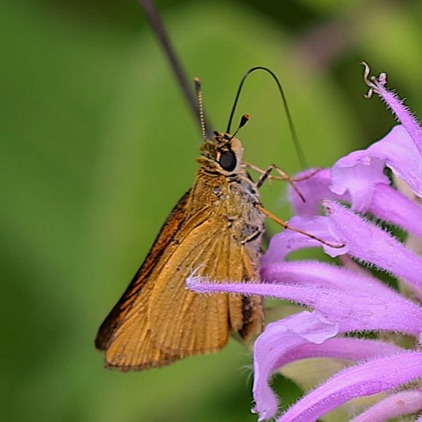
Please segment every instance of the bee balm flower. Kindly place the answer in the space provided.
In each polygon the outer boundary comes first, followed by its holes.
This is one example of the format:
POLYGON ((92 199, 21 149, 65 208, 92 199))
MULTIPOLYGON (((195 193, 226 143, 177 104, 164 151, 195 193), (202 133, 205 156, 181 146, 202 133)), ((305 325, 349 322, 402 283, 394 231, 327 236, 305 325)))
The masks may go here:
POLYGON ((377 94, 395 114, 400 123, 383 138, 366 149, 353 152, 337 161, 331 169, 324 169, 296 184, 306 203, 291 188, 290 196, 296 215, 289 221, 290 225, 315 235, 333 244, 344 245, 340 248, 332 248, 293 231, 286 230, 273 237, 269 249, 262 259, 261 282, 252 284, 211 284, 193 278, 188 281, 189 287, 197 292, 233 292, 274 297, 294 302, 309 308, 269 324, 254 344, 254 410, 261 420, 274 418, 278 411, 278 399, 268 383, 272 375, 289 364, 311 358, 328 358, 349 362, 346 366, 314 388, 278 417, 278 421, 312 422, 351 400, 378 394, 376 403, 358 413, 355 408, 352 421, 381 421, 406 415, 422 415, 422 335, 422 258, 417 254, 422 236, 422 208, 419 201, 422 196, 422 129, 410 112, 394 94, 386 89, 386 74, 369 78, 369 67, 365 64, 365 81, 370 89, 368 95, 377 94), (313 261, 287 261, 288 253, 307 247, 322 247, 327 255, 337 259, 336 263, 313 261), (392 289, 367 269, 376 268, 397 278, 399 289, 392 289), (408 240, 404 243, 379 224, 381 219, 408 232, 408 240), (372 333, 372 338, 366 337, 348 336, 354 333, 372 333), (395 188, 385 171, 390 170, 395 182, 395 188), (325 210, 324 216, 319 214, 321 208, 325 210))

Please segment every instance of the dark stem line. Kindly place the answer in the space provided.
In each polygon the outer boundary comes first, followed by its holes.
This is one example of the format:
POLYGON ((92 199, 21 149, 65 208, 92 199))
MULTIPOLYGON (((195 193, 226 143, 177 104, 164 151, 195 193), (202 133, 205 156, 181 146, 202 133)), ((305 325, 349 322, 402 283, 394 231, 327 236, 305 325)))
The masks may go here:
MULTIPOLYGON (((194 116, 196 122, 199 122, 199 107, 193 89, 193 83, 190 82, 187 77, 181 62, 179 59, 171 42, 163 22, 152 0, 139 0, 140 5, 144 9, 154 33, 158 39, 160 45, 163 50, 164 54, 168 61, 173 73, 182 92, 182 94, 194 116)), ((205 120, 206 127, 210 127, 208 123, 205 120)))

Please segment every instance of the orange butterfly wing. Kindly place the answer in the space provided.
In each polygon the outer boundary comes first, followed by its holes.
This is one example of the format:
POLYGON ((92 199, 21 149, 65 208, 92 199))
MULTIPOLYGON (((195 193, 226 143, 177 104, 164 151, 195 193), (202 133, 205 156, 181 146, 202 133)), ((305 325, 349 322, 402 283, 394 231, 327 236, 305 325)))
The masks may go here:
POLYGON ((179 202, 170 215, 163 227, 144 263, 119 301, 101 326, 96 341, 97 348, 106 351, 106 365, 126 370, 161 366, 187 356, 220 350, 227 342, 230 331, 238 331, 246 336, 259 332, 261 323, 261 299, 227 294, 198 295, 185 288, 185 279, 194 274, 212 281, 223 281, 239 282, 251 280, 255 275, 257 263, 252 263, 244 246, 233 239, 230 230, 223 221, 217 221, 206 206, 194 215, 187 216, 186 207, 190 193, 188 192, 179 202))

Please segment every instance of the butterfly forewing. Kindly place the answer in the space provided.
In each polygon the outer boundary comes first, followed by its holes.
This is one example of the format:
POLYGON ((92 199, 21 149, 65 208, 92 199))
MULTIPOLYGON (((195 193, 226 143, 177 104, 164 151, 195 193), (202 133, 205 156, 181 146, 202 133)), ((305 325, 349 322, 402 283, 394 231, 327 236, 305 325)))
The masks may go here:
MULTIPOLYGON (((185 281, 192 273, 206 281, 222 282, 230 280, 230 269, 227 259, 230 255, 229 232, 224 233, 224 229, 221 223, 217 224, 211 219, 199 227, 195 231, 179 248, 174 257, 175 261, 171 268, 187 253, 191 255, 191 259, 182 258, 182 263, 178 265, 179 274, 171 273, 160 277, 152 295, 149 316, 152 335, 160 347, 167 351, 174 353, 174 345, 189 354, 193 354, 216 351, 223 347, 226 343, 231 329, 238 330, 243 326, 242 301, 240 296, 233 300, 237 306, 230 307, 230 300, 227 294, 203 295, 197 295, 184 288, 185 281), (172 310, 171 318, 159 311, 170 302, 175 303, 177 307, 172 310), (197 240, 210 236, 203 246, 197 240)), ((237 254, 238 258, 237 267, 242 268, 241 254, 237 254)), ((237 281, 246 280, 240 274, 237 281)))
MULTIPOLYGON (((179 201, 170 214, 161 229, 152 247, 145 260, 118 302, 101 325, 95 340, 96 347, 100 350, 106 350, 112 336, 119 325, 123 322, 128 311, 131 309, 141 290, 143 290, 151 273, 158 270, 158 264, 164 265, 165 261, 162 259, 166 251, 169 256, 172 249, 176 249, 177 245, 174 241, 174 236, 178 233, 185 220, 186 212, 186 206, 191 192, 189 190, 179 201)), ((150 284, 149 289, 154 288, 150 284)))

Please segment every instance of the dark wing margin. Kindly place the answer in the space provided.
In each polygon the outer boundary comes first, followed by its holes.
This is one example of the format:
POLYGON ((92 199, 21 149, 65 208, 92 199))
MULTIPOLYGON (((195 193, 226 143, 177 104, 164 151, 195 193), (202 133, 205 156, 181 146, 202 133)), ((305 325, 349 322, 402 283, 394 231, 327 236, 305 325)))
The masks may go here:
POLYGON ((141 291, 152 271, 167 247, 179 231, 186 219, 186 205, 190 197, 191 189, 183 195, 166 220, 155 240, 146 258, 122 296, 101 325, 95 340, 95 344, 96 348, 103 351, 107 349, 107 346, 113 334, 117 328, 124 319, 128 311, 131 307, 135 299, 141 291))

